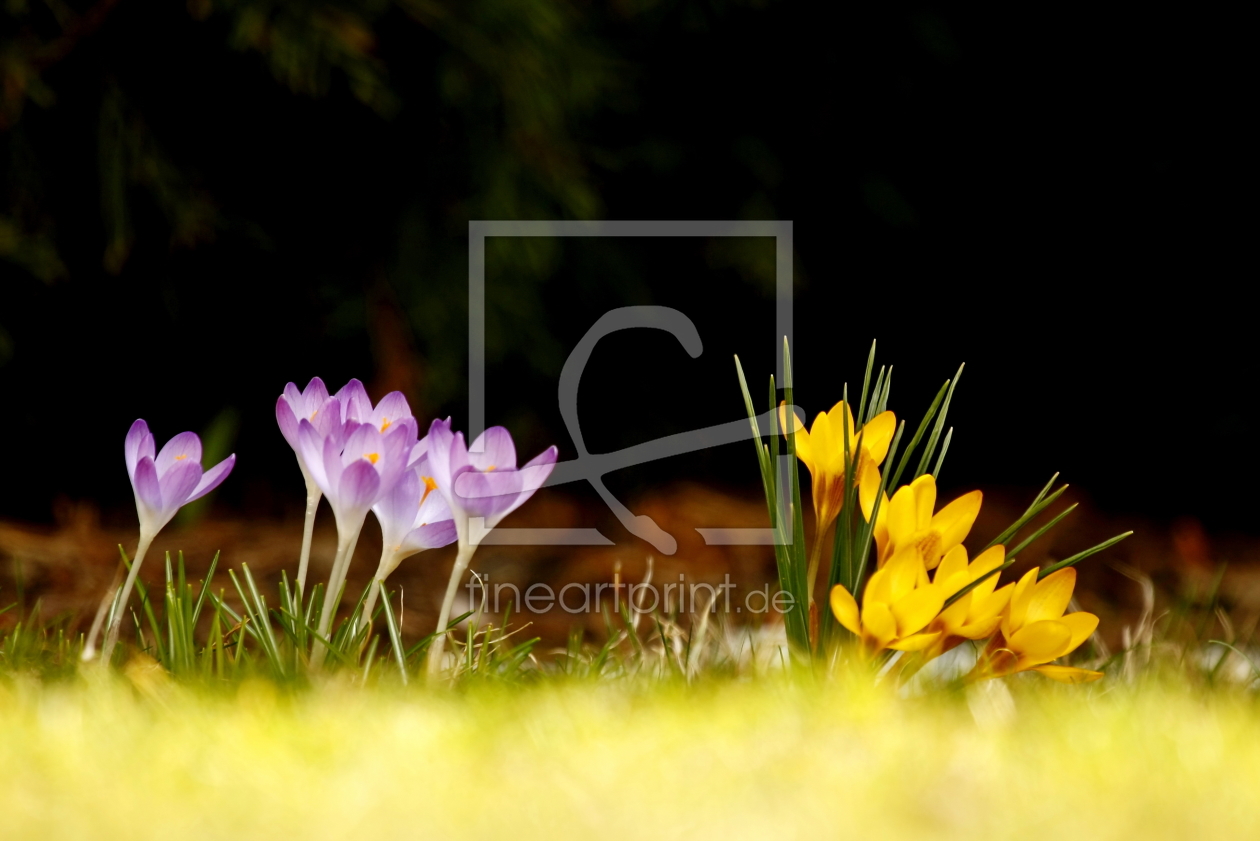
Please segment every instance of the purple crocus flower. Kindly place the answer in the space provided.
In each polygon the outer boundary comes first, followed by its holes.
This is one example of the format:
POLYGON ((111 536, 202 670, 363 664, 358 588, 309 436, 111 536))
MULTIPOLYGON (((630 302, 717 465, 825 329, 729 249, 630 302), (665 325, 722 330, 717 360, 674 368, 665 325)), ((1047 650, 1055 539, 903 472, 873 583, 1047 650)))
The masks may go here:
MULTIPOLYGON (((231 455, 209 470, 204 472, 201 464, 202 448, 199 437, 194 432, 184 432, 175 436, 155 455, 155 440, 144 420, 135 420, 125 439, 125 458, 135 497, 140 524, 141 540, 147 534, 150 540, 170 521, 181 507, 211 492, 227 477, 235 464, 235 454, 231 455)), ((139 565, 139 556, 133 568, 139 565)))
MULTIPOLYGON (((116 644, 126 604, 145 556, 154 538, 183 505, 205 496, 221 484, 236 464, 234 453, 209 470, 202 471, 202 447, 199 437, 194 432, 183 432, 170 439, 160 451, 156 451, 155 440, 144 420, 138 419, 130 428, 124 441, 124 456, 135 498, 140 528, 139 538, 130 571, 122 588, 110 601, 114 606, 101 657, 107 664, 116 644)), ((102 609, 95 619, 83 652, 83 659, 91 660, 95 653, 95 640, 105 615, 102 609)))
POLYGON ((549 476, 557 460, 558 450, 553 445, 522 467, 517 469, 515 446, 508 431, 502 427, 492 427, 477 438, 470 451, 462 433, 452 432, 449 419, 432 421, 427 437, 427 459, 434 481, 450 507, 458 533, 459 549, 439 615, 438 635, 429 651, 428 668, 430 675, 436 675, 441 668, 448 622, 459 583, 484 535, 510 513, 527 501, 549 476))
MULTIPOLYGON (((470 452, 461 433, 451 431, 449 419, 432 421, 428 437, 427 456, 433 471, 433 477, 460 523, 461 516, 484 518, 481 534, 494 528, 502 519, 525 503, 545 482, 554 467, 559 452, 555 446, 550 447, 519 469, 516 465, 517 456, 510 433, 503 427, 490 427, 475 440, 470 452)), ((471 535, 462 535, 466 539, 477 543, 471 535)))
POLYGON ((311 379, 304 390, 299 391, 294 383, 288 383, 276 404, 276 417, 281 433, 295 452, 307 489, 307 502, 297 580, 298 591, 304 590, 309 563, 315 517, 322 494, 318 485, 313 479, 299 440, 299 421, 308 421, 322 437, 332 440, 339 449, 344 443, 348 427, 339 399, 330 396, 322 380, 316 377, 311 379))
POLYGON ((428 474, 432 472, 427 459, 422 457, 416 464, 407 470, 391 492, 385 495, 373 506, 372 510, 382 529, 382 555, 361 615, 370 619, 379 590, 387 576, 395 570, 403 560, 425 550, 447 546, 457 540, 457 531, 450 509, 443 496, 436 492, 436 483, 428 474))
MULTIPOLYGON (((367 513, 380 499, 391 492, 413 461, 413 454, 417 449, 418 425, 400 392, 387 395, 375 409, 357 380, 353 380, 337 394, 347 435, 342 447, 332 438, 321 435, 313 423, 304 417, 298 423, 298 440, 302 458, 314 482, 332 506, 338 529, 338 546, 319 622, 320 636, 326 636, 329 631, 353 553, 367 513)), ((312 657, 312 666, 319 667, 326 652, 318 644, 312 657)))
POLYGON ((409 420, 418 425, 403 394, 397 391, 385 395, 377 405, 373 405, 362 383, 357 379, 352 379, 335 395, 342 405, 342 418, 346 422, 370 423, 382 432, 387 432, 393 425, 409 420))
POLYGON ((393 425, 384 433, 370 423, 359 424, 349 435, 343 448, 338 446, 333 439, 322 436, 310 422, 304 419, 299 423, 299 442, 302 453, 312 477, 333 509, 340 532, 357 531, 370 508, 401 479, 416 443, 416 426, 414 420, 409 419, 393 425))

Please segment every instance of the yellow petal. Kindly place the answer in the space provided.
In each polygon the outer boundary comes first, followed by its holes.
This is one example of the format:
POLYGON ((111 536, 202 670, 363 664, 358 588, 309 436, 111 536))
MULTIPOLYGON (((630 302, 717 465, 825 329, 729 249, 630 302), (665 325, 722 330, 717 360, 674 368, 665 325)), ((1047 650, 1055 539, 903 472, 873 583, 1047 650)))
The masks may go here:
POLYGON ((838 440, 843 444, 843 438, 846 427, 851 448, 856 440, 856 433, 853 416, 846 402, 842 400, 834 405, 828 414, 838 440))
POLYGON ((951 502, 931 517, 931 529, 941 535, 943 549, 947 549, 962 542, 969 532, 980 510, 982 501, 982 492, 978 490, 965 494, 951 502))
POLYGON ((1075 684, 1096 681, 1105 676, 1102 672, 1072 667, 1052 665, 1035 666, 1033 670, 1039 672, 1047 677, 1061 682, 1075 684))
POLYGON ((916 515, 916 501, 913 486, 904 486, 894 494, 888 507, 888 519, 887 526, 889 536, 894 543, 910 540, 918 530, 916 515))
POLYGON ((897 622, 898 636, 906 637, 923 629, 941 612, 944 600, 941 589, 931 585, 916 590, 891 604, 891 611, 897 622))
POLYGON ((953 631, 955 635, 973 640, 985 639, 992 635, 997 629, 1001 618, 995 615, 985 619, 977 620, 962 625, 953 631))
POLYGON ((813 472, 813 460, 810 436, 799 418, 793 413, 788 416, 786 401, 782 401, 779 408, 779 417, 780 429, 786 438, 789 431, 795 431, 794 441, 797 457, 813 472))
POLYGON ((869 522, 874 503, 880 489, 881 476, 878 468, 868 460, 864 460, 861 464, 861 470, 857 477, 860 503, 864 518, 869 522))
POLYGON ((1073 651, 1085 642, 1095 631, 1099 623, 1098 617, 1087 612, 1078 612, 1061 617, 1058 621, 1069 627, 1071 634, 1070 644, 1065 653, 1073 651))
POLYGON ((1061 622, 1050 620, 1031 623, 1017 631, 1008 641, 1009 647, 1020 655, 1020 668, 1024 669, 1056 659, 1065 653, 1072 636, 1071 628, 1061 622))
POLYGON ((1025 616, 1025 622, 1029 623, 1060 618, 1070 601, 1076 579, 1076 570, 1070 567, 1055 572, 1036 583, 1032 589, 1025 616))
POLYGON ((877 515, 874 530, 874 537, 877 549, 877 568, 883 566, 889 557, 891 545, 887 523, 890 500, 885 492, 877 515))
MULTIPOLYGON (((937 627, 947 634, 953 634, 967 622, 972 597, 969 592, 953 604, 942 609, 933 626, 937 627)), ((949 592, 948 587, 944 587, 945 592, 949 592)))
POLYGON ((868 580, 864 592, 863 603, 877 601, 887 604, 892 601, 889 583, 889 575, 886 567, 872 574, 868 580))
POLYGON ((1039 572, 1038 567, 1026 572, 1016 584, 1011 598, 1005 630, 1008 637, 1024 625, 1029 601, 1039 572))
POLYGON ((888 577, 888 597, 886 601, 890 603, 900 599, 916 588, 920 580, 920 572, 923 568, 922 556, 915 545, 895 548, 893 556, 882 570, 888 577))
POLYGON ((891 612, 886 605, 880 602, 866 602, 863 607, 861 618, 865 638, 877 649, 885 648, 889 642, 896 637, 896 622, 891 612))
POLYGON ((842 585, 836 585, 832 590, 830 596, 830 605, 834 615, 841 625, 855 634, 861 635, 861 629, 858 606, 852 595, 842 585))
MULTIPOLYGON (((998 545, 983 552, 972 561, 968 569, 970 579, 974 581, 981 578, 985 574, 998 567, 1005 561, 1004 546, 998 545)), ((977 585, 973 592, 977 601, 983 601, 994 591, 1000 576, 996 574, 990 576, 977 585)))
POLYGON ((976 621, 993 617, 1001 618, 1002 613, 1008 605, 1015 587, 1014 583, 1006 585, 997 591, 981 600, 974 590, 971 594, 972 598, 972 610, 970 616, 970 621, 976 621))
POLYGON ((939 632, 924 633, 916 634, 898 640, 889 644, 887 647, 891 649, 909 652, 922 650, 930 646, 942 636, 939 632))
MULTIPOLYGON (((958 574, 965 574, 969 571, 968 566, 967 552, 964 546, 959 545, 947 552, 935 572, 934 580, 943 583, 958 574)), ((970 582, 970 577, 963 580, 963 586, 970 582)))
POLYGON ((886 411, 867 421, 863 428, 863 449, 868 457, 876 465, 881 464, 886 456, 896 428, 896 419, 894 413, 890 411, 886 411))
POLYGON ((937 491, 934 477, 930 474, 926 474, 913 481, 910 486, 915 502, 915 531, 921 531, 927 529, 932 521, 932 514, 936 501, 937 491))

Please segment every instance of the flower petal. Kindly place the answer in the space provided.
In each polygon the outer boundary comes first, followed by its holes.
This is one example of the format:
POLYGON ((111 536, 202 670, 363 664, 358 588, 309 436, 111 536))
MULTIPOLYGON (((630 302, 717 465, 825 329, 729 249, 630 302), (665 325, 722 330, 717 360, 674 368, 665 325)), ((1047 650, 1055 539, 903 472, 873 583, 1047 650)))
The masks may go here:
POLYGON ((915 503, 915 530, 924 530, 932 524, 932 513, 935 506, 937 495, 937 490, 934 476, 930 474, 925 474, 912 482, 909 487, 915 503))
POLYGON ((856 601, 843 585, 836 584, 832 589, 830 595, 830 606, 835 617, 840 624, 853 633, 859 635, 861 634, 861 627, 859 617, 859 609, 856 601))
POLYGON ((1009 612, 1004 627, 1008 636, 1026 624, 1027 609, 1032 596, 1039 569, 1035 568, 1025 573, 1016 584, 1011 596, 1009 612))
POLYGON ((863 447, 869 459, 876 465, 881 464, 886 456, 896 429, 896 419, 893 411, 885 411, 871 419, 865 424, 862 431, 863 447))
POLYGON ((496 426, 486 429, 469 448, 469 463, 477 470, 482 472, 496 470, 515 469, 517 456, 511 436, 507 429, 501 426, 496 426))
POLYGON ((298 419, 286 395, 282 395, 276 401, 276 421, 282 435, 286 441, 295 451, 299 451, 298 430, 298 419))
POLYGON ((941 636, 941 632, 928 632, 926 633, 921 633, 902 638, 894 642, 890 643, 887 647, 891 649, 909 652, 919 651, 928 647, 938 640, 941 636))
POLYGON ((1105 676, 1102 672, 1072 667, 1053 665, 1041 665, 1032 669, 1056 681, 1073 684, 1085 683, 1095 681, 1105 676))
MULTIPOLYGON (((952 577, 961 573, 965 575, 969 573, 968 558, 966 548, 959 544, 947 552, 935 571, 934 578, 935 582, 946 583, 952 577)), ((963 581, 963 586, 970 582, 970 576, 963 581)))
POLYGON ((1053 573, 1037 582, 1032 589, 1024 622, 1029 623, 1045 620, 1059 619, 1063 614, 1071 598, 1076 580, 1076 569, 1069 567, 1053 573))
POLYGON ((126 436, 124 445, 125 459, 129 475, 134 475, 137 464, 142 458, 147 457, 153 459, 155 455, 155 441, 145 421, 137 418, 130 428, 126 436))
POLYGON ((194 432, 183 432, 170 439, 160 451, 154 461, 159 477, 163 476, 175 465, 182 462, 192 462, 200 464, 202 456, 202 446, 199 438, 194 432))
POLYGON ((201 480, 203 473, 199 460, 190 459, 174 462, 170 468, 159 476, 162 493, 162 509, 173 514, 188 501, 190 495, 201 480))
POLYGON ((1065 654, 1075 650, 1087 640, 1095 631, 1099 623, 1099 617, 1084 611, 1072 613, 1062 617, 1058 620, 1070 628, 1072 636, 1065 654))
POLYGON ((923 629, 940 613, 944 600, 941 588, 929 585, 915 590, 904 597, 892 603, 891 610, 897 623, 898 636, 906 637, 923 629))
POLYGON ((404 549, 416 551, 438 548, 449 545, 457 540, 457 531, 454 521, 450 519, 425 524, 414 529, 406 535, 402 544, 404 549))
POLYGON ((961 543, 972 527, 980 510, 983 496, 981 491, 976 490, 955 499, 931 517, 931 528, 941 535, 943 547, 950 547, 961 543))
POLYGON ((859 494, 859 501, 864 518, 869 522, 876 498, 880 491, 881 475, 878 467, 871 460, 862 460, 861 465, 861 471, 857 478, 859 494))
POLYGON ((142 504, 156 514, 161 512, 163 507, 161 488, 153 459, 148 456, 143 456, 137 463, 132 479, 133 490, 138 502, 142 504))
POLYGON ((786 402, 782 400, 779 410, 779 427, 786 439, 789 432, 795 432, 794 441, 797 456, 812 472, 813 456, 812 442, 809 435, 799 417, 793 412, 789 421, 786 402))
POLYGON ((864 603, 861 615, 862 625, 865 639, 877 649, 886 648, 889 642, 896 638, 896 621, 888 607, 880 602, 864 603))
POLYGON ((386 547, 400 543, 415 525, 422 495, 425 487, 416 471, 408 470, 398 480, 390 491, 384 494, 375 502, 372 509, 382 529, 382 542, 386 547))
POLYGON ((326 386, 320 377, 313 377, 308 383, 301 395, 305 402, 303 408, 312 411, 329 399, 329 393, 326 386))
POLYGON ((371 422, 383 431, 402 420, 413 418, 413 414, 402 392, 394 391, 384 396, 371 413, 371 422))
POLYGON ((231 454, 225 459, 203 474, 198 483, 185 502, 191 502, 204 496, 218 487, 230 473, 234 466, 236 459, 235 454, 231 454))
POLYGON ((343 515, 367 511, 376 500, 380 487, 380 476, 368 459, 359 459, 347 465, 339 480, 336 500, 343 515))
POLYGON ((371 418, 373 406, 362 383, 357 379, 351 379, 334 395, 339 401, 342 411, 342 419, 366 422, 371 418))
POLYGON ((1072 630, 1062 622, 1050 620, 1031 623, 1018 630, 1008 641, 1009 647, 1020 655, 1020 668, 1024 669, 1056 659, 1064 654, 1072 636, 1072 630))

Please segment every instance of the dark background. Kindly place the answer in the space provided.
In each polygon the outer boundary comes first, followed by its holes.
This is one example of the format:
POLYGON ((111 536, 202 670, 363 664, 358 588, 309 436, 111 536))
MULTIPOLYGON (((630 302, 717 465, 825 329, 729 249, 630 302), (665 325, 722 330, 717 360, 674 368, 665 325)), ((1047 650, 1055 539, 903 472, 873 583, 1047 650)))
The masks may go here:
MULTIPOLYGON (((984 12, 938 4, 885 4, 842 12, 783 2, 415 0, 327 3, 191 0, 186 7, 147 0, 6 6, 0 232, 0 517, 49 522, 57 498, 94 499, 117 521, 134 516, 120 450, 129 422, 144 416, 160 440, 189 427, 239 454, 237 471, 215 499, 222 511, 256 516, 295 513, 302 485, 272 416, 283 383, 319 374, 334 388, 357 375, 378 395, 401 387, 423 419, 441 413, 465 424, 467 223, 469 219, 783 219, 795 222, 797 397, 811 414, 839 399, 844 380, 857 388, 871 338, 896 369, 891 405, 913 424, 959 361, 968 363, 950 417, 957 430, 943 476, 946 486, 1038 486, 1056 469, 1112 514, 1201 518, 1210 528, 1257 532, 1256 360, 1247 291, 1256 271, 1243 237, 1255 230, 1254 95, 1242 21, 1183 5, 1130 11, 1038 6, 984 12)), ((583 381, 581 412, 589 447, 599 452, 743 414, 730 354, 740 353, 760 402, 774 362, 773 245, 764 241, 493 241, 488 251, 489 419, 512 427, 525 459, 552 442, 573 457, 555 406, 556 378, 570 347, 608 307, 649 303, 679 307, 697 322, 706 352, 693 361, 664 333, 620 334, 600 346, 583 381)), ((743 444, 627 470, 609 483, 629 495, 684 477, 755 489, 754 457, 743 444)))

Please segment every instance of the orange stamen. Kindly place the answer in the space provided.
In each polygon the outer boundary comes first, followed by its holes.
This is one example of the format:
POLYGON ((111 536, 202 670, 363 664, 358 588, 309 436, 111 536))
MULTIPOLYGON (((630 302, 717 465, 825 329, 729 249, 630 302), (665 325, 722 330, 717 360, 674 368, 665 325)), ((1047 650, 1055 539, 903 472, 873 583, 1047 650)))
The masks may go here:
POLYGON ((367 453, 364 457, 370 461, 374 465, 378 462, 379 458, 379 453, 367 453))

